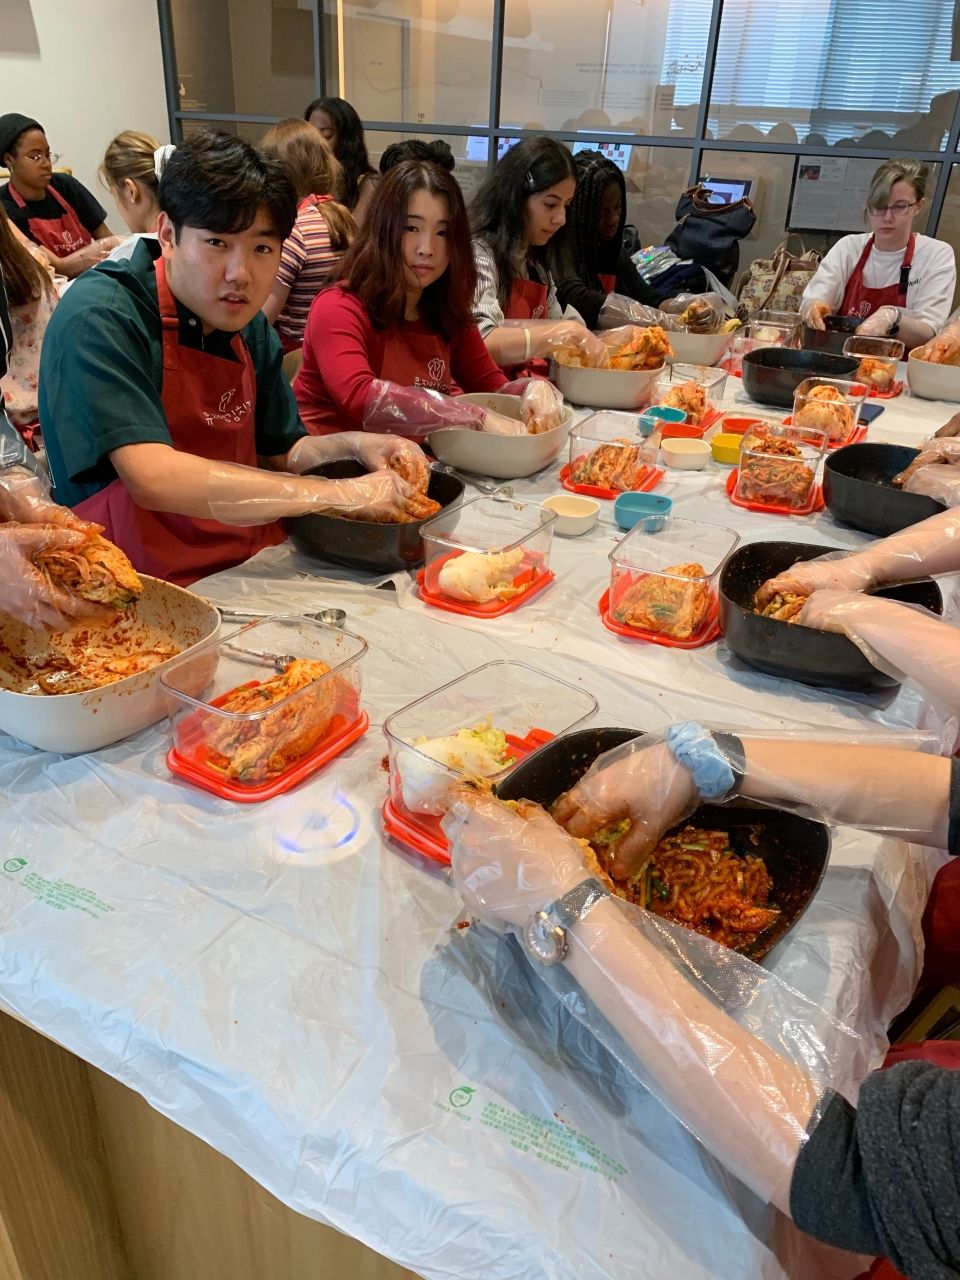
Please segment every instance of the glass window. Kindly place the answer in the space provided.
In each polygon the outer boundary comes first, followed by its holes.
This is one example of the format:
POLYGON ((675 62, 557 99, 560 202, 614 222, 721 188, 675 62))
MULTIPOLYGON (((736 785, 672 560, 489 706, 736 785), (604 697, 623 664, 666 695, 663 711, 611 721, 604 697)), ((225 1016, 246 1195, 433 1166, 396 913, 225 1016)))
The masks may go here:
POLYGON ((266 115, 276 117, 301 116, 307 103, 315 96, 314 59, 315 37, 312 11, 281 0, 201 0, 172 0, 171 7, 180 109, 215 113, 266 115))
POLYGON ((693 134, 700 97, 712 0, 609 0, 602 4, 573 0, 506 0, 500 124, 533 129, 624 132, 641 135, 693 134))
POLYGON ((434 0, 428 7, 419 0, 400 0, 367 9, 352 4, 347 10, 341 0, 325 0, 326 30, 332 48, 327 62, 328 92, 348 99, 363 119, 410 124, 426 122, 487 126, 492 52, 490 36, 493 18, 493 0, 434 0))
POLYGON ((804 0, 767 0, 762 6, 747 0, 724 0, 708 119, 710 137, 742 140, 871 147, 900 153, 941 148, 952 121, 960 84, 960 64, 951 61, 953 6, 937 0, 913 0, 907 12, 899 0, 804 0), (909 39, 903 24, 909 20, 909 39))
MULTIPOLYGON (((951 244, 960 263, 960 165, 952 165, 945 198, 936 233, 937 238, 951 244)), ((960 306, 960 283, 953 299, 953 308, 960 306)))
MULTIPOLYGON (((487 137, 443 136, 441 140, 448 144, 455 159, 454 177, 458 182, 468 205, 487 172, 487 137)), ((415 138, 430 142, 441 136, 433 133, 399 132, 367 131, 365 135, 371 163, 378 168, 381 155, 392 143, 415 138)))

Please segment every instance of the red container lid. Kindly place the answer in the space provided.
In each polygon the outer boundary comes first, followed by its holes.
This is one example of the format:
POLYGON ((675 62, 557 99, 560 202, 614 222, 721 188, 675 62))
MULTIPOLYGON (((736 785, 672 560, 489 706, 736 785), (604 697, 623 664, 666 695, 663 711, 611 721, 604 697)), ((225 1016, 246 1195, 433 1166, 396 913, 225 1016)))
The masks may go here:
MULTIPOLYGON (((847 439, 832 441, 828 438, 826 444, 826 448, 829 452, 851 444, 862 442, 866 437, 868 429, 868 424, 861 422, 854 431, 847 439)), ((793 424, 793 416, 789 415, 782 420, 782 425, 789 426, 793 424)))
POLYGON ((437 584, 442 566, 449 560, 458 556, 461 552, 453 552, 435 559, 417 573, 418 592, 421 599, 433 607, 462 615, 483 618, 495 618, 510 613, 547 587, 555 578, 553 571, 544 568, 541 555, 526 551, 520 569, 511 582, 513 586, 525 588, 521 593, 506 601, 496 600, 483 603, 455 600, 442 593, 437 584))
POLYGON ((570 478, 570 464, 566 463, 562 468, 559 475, 562 486, 569 491, 604 500, 614 500, 623 492, 649 492, 656 488, 665 475, 664 469, 647 465, 639 468, 636 474, 637 482, 631 485, 629 490, 617 490, 605 487, 575 483, 570 478))
POLYGON ((678 649, 692 649, 704 646, 716 640, 720 636, 719 619, 719 601, 714 593, 711 608, 703 624, 698 632, 684 640, 630 626, 617 620, 611 612, 610 591, 608 587, 598 602, 598 609, 603 625, 610 631, 626 638, 678 649))
MULTIPOLYGON (((449 847, 437 815, 415 814, 406 808, 400 800, 395 800, 388 794, 382 807, 385 830, 397 841, 429 859, 445 865, 450 863, 449 847)), ((533 727, 523 739, 506 734, 506 740, 515 755, 517 764, 547 743, 553 740, 553 734, 533 727)))
POLYGON ((696 439, 702 439, 705 435, 719 420, 723 416, 721 410, 712 406, 707 409, 699 422, 695 424, 683 423, 664 423, 661 432, 661 439, 689 438, 696 439))
POLYGON ((868 398, 873 398, 888 399, 897 397, 903 392, 904 384, 902 380, 895 380, 886 391, 878 390, 871 388, 868 393, 868 398))
POLYGON ((767 504, 746 500, 737 495, 739 467, 727 475, 726 490, 731 502, 741 508, 754 511, 791 516, 806 516, 824 508, 822 488, 819 482, 815 482, 811 489, 807 502, 801 507, 796 508, 778 504, 767 504))

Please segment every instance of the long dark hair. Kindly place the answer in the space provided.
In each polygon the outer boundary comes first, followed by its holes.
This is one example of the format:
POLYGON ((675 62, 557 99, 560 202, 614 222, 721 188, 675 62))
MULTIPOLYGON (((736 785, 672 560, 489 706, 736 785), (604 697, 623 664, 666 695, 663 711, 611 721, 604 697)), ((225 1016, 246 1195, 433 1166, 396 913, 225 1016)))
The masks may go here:
MULTIPOLYGON (((498 275, 498 296, 504 310, 508 304, 518 249, 523 241, 527 199, 577 175, 570 151, 556 141, 544 137, 524 138, 512 147, 501 159, 479 189, 471 207, 471 223, 474 234, 483 238, 489 246, 498 275)), ((528 249, 528 259, 546 269, 546 245, 528 249)))
POLYGON ((588 150, 577 154, 574 160, 577 178, 577 188, 564 228, 548 245, 550 263, 558 265, 558 274, 569 275, 569 269, 559 270, 559 263, 571 266, 577 278, 594 289, 602 288, 598 275, 616 273, 626 218, 626 190, 623 174, 614 163, 595 150, 588 150), (621 201, 621 215, 616 234, 610 241, 601 241, 599 234, 600 209, 604 192, 612 183, 619 186, 621 201))
POLYGON ((377 174, 370 162, 365 141, 363 126, 358 114, 350 103, 339 97, 326 97, 316 99, 309 104, 304 113, 304 119, 309 122, 311 115, 318 110, 325 112, 337 128, 337 141, 334 152, 342 170, 339 197, 351 212, 357 203, 360 183, 365 174, 377 174))
POLYGON ((0 203, 0 264, 9 304, 14 307, 37 300, 52 291, 52 281, 49 274, 16 237, 2 203, 0 203))
POLYGON ((423 190, 446 201, 448 210, 447 237, 449 260, 446 271, 423 291, 420 301, 420 320, 448 341, 472 319, 472 306, 478 283, 466 211, 458 183, 436 164, 410 160, 399 163, 384 176, 374 194, 364 224, 345 257, 339 273, 344 284, 359 297, 374 325, 383 329, 404 323, 407 302, 402 246, 409 204, 415 193, 423 190))

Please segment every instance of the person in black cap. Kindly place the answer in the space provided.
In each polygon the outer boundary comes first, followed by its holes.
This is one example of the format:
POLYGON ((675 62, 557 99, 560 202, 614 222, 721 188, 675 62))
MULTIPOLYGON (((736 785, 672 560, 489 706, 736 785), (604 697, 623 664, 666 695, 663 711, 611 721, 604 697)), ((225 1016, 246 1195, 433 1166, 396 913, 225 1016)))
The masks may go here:
POLYGON ((86 188, 70 174, 53 173, 53 164, 59 157, 52 154, 43 128, 36 120, 18 113, 8 113, 0 117, 0 163, 10 171, 10 180, 0 191, 0 197, 12 222, 27 237, 41 246, 57 272, 72 278, 103 259, 119 241, 106 226, 106 211, 86 188))

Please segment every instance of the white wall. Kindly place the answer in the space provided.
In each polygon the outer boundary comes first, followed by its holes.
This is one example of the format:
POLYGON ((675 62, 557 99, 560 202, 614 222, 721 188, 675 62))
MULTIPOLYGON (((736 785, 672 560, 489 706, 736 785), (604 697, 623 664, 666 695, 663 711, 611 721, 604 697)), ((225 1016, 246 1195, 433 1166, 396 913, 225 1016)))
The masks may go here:
POLYGON ((109 139, 127 127, 148 131, 164 142, 169 140, 156 0, 0 0, 0 112, 17 111, 38 119, 45 128, 52 149, 62 153, 62 161, 109 208, 112 229, 119 230, 119 222, 95 175, 109 139))

